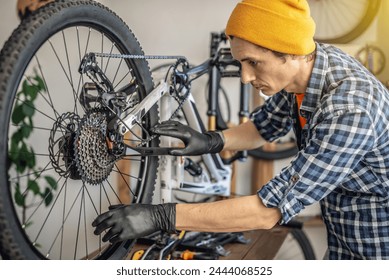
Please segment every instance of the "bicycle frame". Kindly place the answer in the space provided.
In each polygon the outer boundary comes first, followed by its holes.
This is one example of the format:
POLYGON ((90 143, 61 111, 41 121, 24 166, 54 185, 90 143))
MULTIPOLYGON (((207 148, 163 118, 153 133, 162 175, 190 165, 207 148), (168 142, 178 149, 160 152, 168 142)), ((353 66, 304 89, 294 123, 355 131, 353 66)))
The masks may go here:
MULTIPOLYGON (((232 170, 230 166, 224 163, 219 154, 206 154, 201 156, 205 169, 202 173, 194 177, 194 182, 185 181, 184 168, 186 157, 173 157, 168 155, 171 143, 170 139, 162 139, 161 146, 157 148, 137 147, 136 148, 127 146, 126 155, 160 156, 160 172, 161 198, 162 202, 167 202, 172 201, 172 192, 177 189, 188 192, 210 195, 230 196, 230 190, 232 170)), ((155 104, 160 103, 161 113, 160 119, 165 120, 169 119, 171 115, 171 100, 172 86, 169 81, 162 80, 147 96, 144 100, 140 103, 126 116, 122 119, 123 123, 119 127, 120 133, 124 135, 127 132, 135 125, 141 122, 142 119, 155 104)), ((205 131, 205 127, 201 120, 193 97, 190 91, 181 94, 186 94, 186 100, 182 108, 184 115, 189 126, 194 129, 201 132, 205 131)), ((188 70, 184 73, 176 73, 176 75, 184 75, 188 76, 193 75, 200 76, 207 72, 210 62, 209 60, 204 63, 188 70)), ((186 86, 182 90, 189 90, 186 86)))
MULTIPOLYGON (((186 182, 184 178, 184 167, 186 159, 180 158, 173 158, 168 155, 171 145, 171 141, 163 139, 160 147, 156 148, 142 147, 133 148, 127 146, 126 155, 136 153, 146 156, 161 156, 160 165, 161 195, 162 201, 167 202, 172 200, 172 191, 176 189, 196 193, 226 196, 230 196, 232 169, 230 165, 234 160, 246 160, 248 151, 240 151, 231 158, 223 159, 218 155, 205 155, 201 157, 207 173, 203 172, 195 178, 195 182, 186 182)), ((180 96, 187 95, 187 99, 182 108, 184 115, 189 126, 198 131, 204 132, 206 129, 200 117, 193 97, 190 91, 190 82, 195 79, 205 74, 209 74, 209 98, 207 115, 208 119, 208 130, 225 129, 216 117, 220 114, 218 106, 218 95, 220 87, 220 81, 222 77, 240 77, 240 65, 234 61, 228 48, 220 48, 220 43, 226 42, 227 38, 223 32, 211 34, 211 58, 199 65, 191 68, 185 66, 183 71, 176 70, 174 74, 184 85, 181 89, 180 96), (231 64, 239 68, 231 70, 226 69, 231 64), (191 81, 190 76, 195 76, 191 81)), ((171 107, 169 95, 174 93, 173 84, 166 80, 162 80, 135 109, 124 118, 118 129, 123 135, 135 125, 141 123, 142 119, 153 106, 159 102, 161 110, 161 121, 170 119, 171 113, 171 107)), ((241 83, 240 92, 240 108, 239 112, 240 124, 248 119, 249 111, 249 86, 241 83)), ((181 57, 179 61, 184 65, 188 65, 187 61, 181 57)))

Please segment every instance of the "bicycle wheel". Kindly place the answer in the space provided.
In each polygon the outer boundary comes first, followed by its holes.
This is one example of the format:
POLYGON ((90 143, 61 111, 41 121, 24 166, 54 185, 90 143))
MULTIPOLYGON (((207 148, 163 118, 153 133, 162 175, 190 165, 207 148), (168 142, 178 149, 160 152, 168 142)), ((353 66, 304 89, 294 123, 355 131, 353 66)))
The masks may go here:
POLYGON ((299 151, 296 142, 292 139, 285 139, 285 141, 279 141, 275 143, 274 148, 268 150, 263 147, 248 151, 248 155, 254 158, 254 159, 271 160, 279 160, 284 159, 295 156, 298 152, 299 151))
POLYGON ((297 228, 291 228, 284 242, 275 257, 275 259, 282 260, 315 260, 316 258, 313 248, 308 238, 303 229, 297 228))
POLYGON ((316 23, 315 41, 323 42, 333 44, 341 44, 348 43, 362 34, 370 25, 378 12, 382 0, 308 0, 309 5, 311 10, 311 14, 316 23))
MULTIPOLYGON (((110 205, 124 202, 116 186, 124 185, 132 203, 151 203, 158 166, 158 157, 113 157, 108 148, 106 135, 108 118, 118 117, 104 106, 104 101, 96 95, 85 94, 86 89, 102 87, 89 76, 78 72, 81 60, 87 52, 104 53, 143 54, 140 45, 125 23, 109 9, 93 1, 83 0, 63 1, 51 3, 32 14, 15 30, 2 49, 0 57, 0 128, 2 132, 0 141, 0 251, 4 259, 123 259, 135 241, 131 240, 116 244, 103 243, 100 236, 94 236, 91 224, 98 214, 105 212, 110 205)), ((97 57, 96 63, 117 91, 125 94, 124 106, 129 109, 143 99, 153 87, 147 61, 140 59, 134 60, 97 57)), ((140 143, 149 129, 158 122, 158 110, 156 105, 132 131, 133 136, 124 139, 130 143, 140 143)), ((157 138, 149 142, 148 146, 158 146, 159 142, 157 138)), ((123 98, 112 102, 123 102, 123 98)))

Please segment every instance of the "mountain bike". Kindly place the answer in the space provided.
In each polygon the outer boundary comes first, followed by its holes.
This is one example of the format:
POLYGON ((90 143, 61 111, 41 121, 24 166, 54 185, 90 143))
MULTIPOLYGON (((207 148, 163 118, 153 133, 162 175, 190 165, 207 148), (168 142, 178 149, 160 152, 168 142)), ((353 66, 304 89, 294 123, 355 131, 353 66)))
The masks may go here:
POLYGON ((168 202, 173 200, 174 191, 229 197, 230 193, 231 166, 217 154, 207 154, 196 158, 167 156, 170 148, 180 144, 169 138, 159 137, 150 133, 150 129, 163 120, 182 119, 194 129, 205 131, 190 89, 193 81, 210 70, 220 58, 219 54, 192 68, 184 56, 163 56, 145 55, 138 41, 125 23, 112 11, 100 4, 89 0, 60 0, 49 4, 28 16, 11 35, 0 52, 0 127, 2 132, 0 142, 0 251, 3 259, 121 259, 126 257, 136 240, 111 244, 103 242, 101 236, 94 236, 91 224, 97 215, 108 210, 109 206, 121 203, 135 203, 168 202), (151 59, 167 59, 173 61, 162 80, 154 82, 147 63, 151 59), (125 201, 117 187, 124 186, 129 201, 125 201))

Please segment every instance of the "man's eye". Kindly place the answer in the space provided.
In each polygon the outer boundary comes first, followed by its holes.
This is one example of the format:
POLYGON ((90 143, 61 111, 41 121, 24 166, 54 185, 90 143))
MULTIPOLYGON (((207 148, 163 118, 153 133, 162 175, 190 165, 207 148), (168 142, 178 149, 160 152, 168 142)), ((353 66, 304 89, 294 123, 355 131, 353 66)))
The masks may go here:
POLYGON ((248 65, 255 66, 259 63, 256 61, 249 60, 248 62, 250 64, 248 65))

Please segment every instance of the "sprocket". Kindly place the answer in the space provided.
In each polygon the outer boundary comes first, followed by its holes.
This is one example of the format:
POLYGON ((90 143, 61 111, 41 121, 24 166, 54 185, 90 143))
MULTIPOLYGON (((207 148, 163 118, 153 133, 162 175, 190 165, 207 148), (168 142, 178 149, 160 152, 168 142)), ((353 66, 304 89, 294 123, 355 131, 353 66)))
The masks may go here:
POLYGON ((106 133, 107 127, 107 122, 105 112, 93 111, 86 114, 81 120, 74 139, 74 146, 75 160, 78 171, 83 181, 93 185, 99 184, 107 178, 113 169, 116 157, 111 154, 107 145, 106 133))

